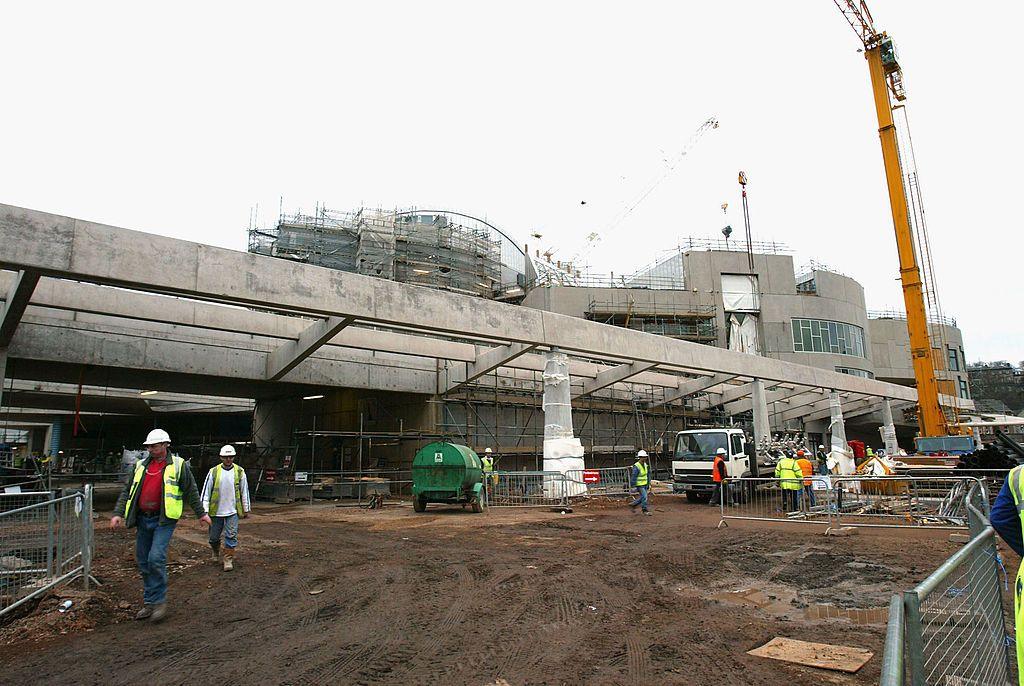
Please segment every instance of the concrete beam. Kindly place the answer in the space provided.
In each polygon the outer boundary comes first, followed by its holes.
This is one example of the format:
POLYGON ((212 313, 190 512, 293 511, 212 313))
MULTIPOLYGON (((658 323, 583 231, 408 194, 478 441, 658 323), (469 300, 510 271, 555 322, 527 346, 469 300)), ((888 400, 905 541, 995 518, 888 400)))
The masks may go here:
POLYGON ((666 391, 663 399, 652 402, 649 407, 652 408, 673 402, 707 390, 713 387, 721 385, 735 378, 735 375, 720 373, 711 376, 681 381, 677 388, 673 391, 666 391))
MULTIPOLYGON (((801 387, 794 388, 786 388, 768 393, 766 393, 766 402, 769 406, 773 403, 785 401, 790 398, 807 393, 809 389, 801 387)), ((753 399, 750 397, 745 399, 729 403, 723 408, 727 414, 733 415, 753 410, 753 399)))
MULTIPOLYGON (((852 417, 862 413, 865 410, 872 410, 880 401, 876 398, 869 397, 841 404, 844 422, 852 417)), ((804 421, 813 421, 832 417, 830 408, 826 408, 804 416, 804 421)))
POLYGON ((595 378, 584 381, 583 390, 572 397, 576 398, 588 395, 637 375, 656 366, 652 363, 631 362, 600 371, 595 378))
POLYGON ((133 231, 7 205, 0 205, 0 269, 37 269, 45 275, 205 300, 322 317, 341 316, 451 336, 530 344, 599 359, 650 362, 664 369, 693 370, 796 384, 915 401, 915 389, 822 369, 673 339, 561 315, 344 272, 133 231))
MULTIPOLYGON (((823 411, 825 418, 829 416, 830 401, 828 392, 823 392, 823 399, 813 402, 808 403, 800 407, 791 408, 782 412, 779 420, 783 422, 795 419, 802 419, 805 421, 814 421, 808 418, 820 419, 823 411)), ((850 396, 850 394, 841 394, 840 396, 845 405, 850 396)))
POLYGON ((465 365, 465 378, 460 378, 443 380, 439 374, 439 394, 445 394, 467 383, 471 382, 500 367, 534 349, 536 345, 519 343, 513 343, 504 345, 488 349, 478 354, 476 360, 465 365))
POLYGON ((352 317, 332 316, 309 325, 299 336, 297 340, 285 343, 272 352, 267 358, 266 371, 266 379, 272 381, 279 380, 339 332, 354 321, 352 317))
POLYGON ((13 284, 7 294, 3 308, 0 312, 0 349, 8 346, 31 298, 33 292, 40 278, 39 272, 21 270, 17 275, 13 284))

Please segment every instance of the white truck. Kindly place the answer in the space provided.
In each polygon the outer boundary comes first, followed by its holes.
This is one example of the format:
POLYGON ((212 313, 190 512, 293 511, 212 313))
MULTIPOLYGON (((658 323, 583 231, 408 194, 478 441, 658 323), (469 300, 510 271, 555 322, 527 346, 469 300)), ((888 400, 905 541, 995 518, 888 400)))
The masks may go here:
POLYGON ((696 502, 708 502, 713 488, 712 467, 717 450, 721 448, 726 450, 725 462, 728 476, 732 478, 769 475, 769 465, 765 462, 758 464, 754 456, 754 445, 750 444, 750 456, 747 452, 748 445, 743 430, 734 428, 709 428, 677 432, 671 464, 674 493, 685 493, 689 501, 696 502))

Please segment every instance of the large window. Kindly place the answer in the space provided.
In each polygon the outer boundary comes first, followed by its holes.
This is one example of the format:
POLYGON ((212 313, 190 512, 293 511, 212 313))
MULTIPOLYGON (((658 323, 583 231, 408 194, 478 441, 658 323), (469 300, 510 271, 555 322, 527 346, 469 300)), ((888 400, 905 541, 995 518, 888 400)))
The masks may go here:
POLYGON ((875 375, 871 372, 866 370, 856 368, 844 367, 837 367, 834 368, 836 372, 867 378, 873 379, 875 375))
POLYGON ((959 394, 962 399, 970 399, 968 384, 967 380, 960 378, 958 379, 959 385, 959 394))
POLYGON ((820 352, 865 357, 864 346, 864 333, 861 327, 840 322, 824 320, 792 318, 792 325, 794 348, 794 352, 820 352))
POLYGON ((957 349, 954 347, 947 347, 948 370, 953 371, 960 371, 960 368, 957 349))

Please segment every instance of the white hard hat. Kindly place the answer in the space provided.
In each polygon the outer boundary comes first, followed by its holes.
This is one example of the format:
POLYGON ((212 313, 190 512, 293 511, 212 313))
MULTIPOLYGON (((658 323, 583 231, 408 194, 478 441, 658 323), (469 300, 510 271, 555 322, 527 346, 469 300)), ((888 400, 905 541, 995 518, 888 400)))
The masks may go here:
POLYGON ((490 454, 492 453, 492 449, 490 447, 486 447, 484 452, 486 453, 484 454, 490 454))
POLYGON ((726 450, 723 448, 718 448, 716 452, 716 454, 720 454, 723 455, 727 454, 726 450))
POLYGON ((642 449, 637 452, 637 457, 648 457, 648 453, 644 450, 642 449))
POLYGON ((224 445, 220 450, 220 456, 229 456, 233 457, 236 456, 236 452, 235 448, 231 445, 224 445))
POLYGON ((819 445, 818 448, 820 449, 824 449, 824 445, 819 445))
POLYGON ((167 432, 161 429, 155 429, 150 431, 146 439, 143 444, 147 446, 162 443, 170 443, 170 438, 167 432))

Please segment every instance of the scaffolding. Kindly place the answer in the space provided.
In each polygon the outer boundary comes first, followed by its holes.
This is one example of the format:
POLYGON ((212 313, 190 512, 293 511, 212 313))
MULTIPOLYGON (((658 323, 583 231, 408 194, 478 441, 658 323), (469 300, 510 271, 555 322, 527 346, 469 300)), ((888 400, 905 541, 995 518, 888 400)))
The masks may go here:
POLYGON ((339 212, 318 206, 313 214, 281 214, 273 229, 249 228, 249 251, 255 253, 432 288, 492 298, 502 287, 502 260, 500 240, 484 229, 454 222, 448 214, 361 208, 354 212, 339 212))
POLYGON ((624 302, 591 300, 587 310, 584 314, 586 319, 603 323, 660 335, 696 342, 714 344, 718 339, 716 309, 714 305, 678 305, 651 303, 638 303, 631 298, 624 302))

